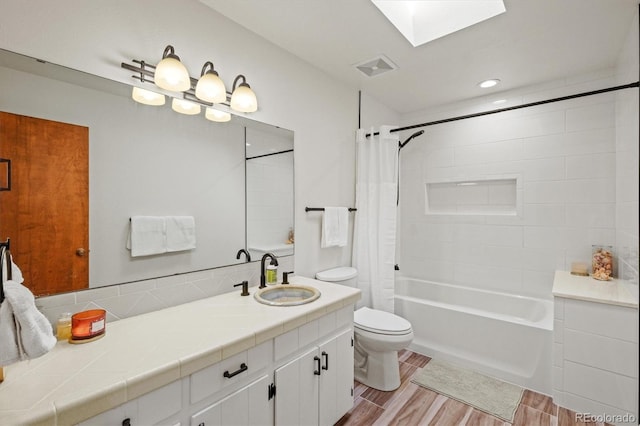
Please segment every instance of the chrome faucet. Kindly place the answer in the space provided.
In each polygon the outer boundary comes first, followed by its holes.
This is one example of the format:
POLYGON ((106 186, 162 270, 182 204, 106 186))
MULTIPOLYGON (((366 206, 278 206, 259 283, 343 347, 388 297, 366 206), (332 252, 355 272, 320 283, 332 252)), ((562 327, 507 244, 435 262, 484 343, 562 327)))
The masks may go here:
POLYGON ((259 288, 264 288, 266 287, 265 266, 265 262, 266 258, 271 258, 270 264, 276 266, 278 266, 278 262, 276 256, 271 253, 267 253, 262 256, 261 263, 261 268, 260 283, 259 288))

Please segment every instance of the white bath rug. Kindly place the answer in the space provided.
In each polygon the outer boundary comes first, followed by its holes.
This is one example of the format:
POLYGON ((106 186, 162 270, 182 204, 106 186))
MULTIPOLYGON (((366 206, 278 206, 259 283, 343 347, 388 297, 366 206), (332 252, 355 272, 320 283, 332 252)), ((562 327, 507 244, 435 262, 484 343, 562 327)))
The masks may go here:
POLYGON ((508 422, 512 422, 524 391, 522 387, 501 381, 470 370, 463 369, 443 362, 432 359, 428 364, 414 375, 412 382, 446 396, 472 406, 477 409, 508 422))

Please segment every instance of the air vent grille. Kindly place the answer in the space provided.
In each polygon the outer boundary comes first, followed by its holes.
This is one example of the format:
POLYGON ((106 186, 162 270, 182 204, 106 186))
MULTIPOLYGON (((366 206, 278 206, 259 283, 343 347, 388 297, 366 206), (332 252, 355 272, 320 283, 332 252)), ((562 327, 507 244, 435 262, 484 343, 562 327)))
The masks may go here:
POLYGON ((370 77, 374 77, 382 74, 394 70, 398 67, 392 62, 393 61, 382 55, 375 58, 367 60, 363 62, 354 65, 357 69, 367 76, 370 77))

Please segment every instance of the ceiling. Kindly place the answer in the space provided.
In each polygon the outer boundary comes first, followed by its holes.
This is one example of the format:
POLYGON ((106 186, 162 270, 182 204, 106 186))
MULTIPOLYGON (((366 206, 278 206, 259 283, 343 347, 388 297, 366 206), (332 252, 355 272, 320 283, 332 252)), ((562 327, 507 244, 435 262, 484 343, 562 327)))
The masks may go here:
POLYGON ((436 106, 507 90, 608 68, 615 65, 618 53, 632 25, 637 25, 638 0, 504 0, 506 12, 475 25, 414 48, 369 0, 199 0, 216 11, 327 73, 335 78, 359 89, 400 113, 410 113, 436 106), (389 72, 367 77, 354 66, 379 56, 384 54, 397 68, 389 72), (503 83, 491 89, 480 89, 476 83, 489 78, 499 78, 503 83))

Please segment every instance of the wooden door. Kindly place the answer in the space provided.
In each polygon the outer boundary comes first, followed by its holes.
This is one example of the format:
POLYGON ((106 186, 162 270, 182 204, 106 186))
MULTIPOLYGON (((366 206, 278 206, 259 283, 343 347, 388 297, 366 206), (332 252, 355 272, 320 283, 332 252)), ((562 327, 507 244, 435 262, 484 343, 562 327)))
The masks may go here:
POLYGON ((11 238, 11 250, 15 262, 21 269, 25 279, 24 284, 37 296, 88 288, 88 128, 69 124, 0 112, 0 158, 11 159, 11 191, 0 191, 0 240, 11 238))

